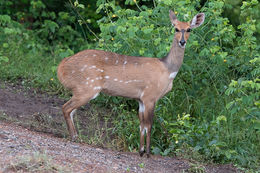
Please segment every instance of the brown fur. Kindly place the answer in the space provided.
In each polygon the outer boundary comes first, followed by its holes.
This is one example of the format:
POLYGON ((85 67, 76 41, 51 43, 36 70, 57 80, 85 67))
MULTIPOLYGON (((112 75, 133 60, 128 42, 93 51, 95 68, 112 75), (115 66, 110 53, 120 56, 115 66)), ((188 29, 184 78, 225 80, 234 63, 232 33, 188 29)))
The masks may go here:
MULTIPOLYGON (((64 86, 72 91, 73 95, 71 99, 67 103, 63 105, 63 113, 71 136, 73 140, 78 136, 73 122, 72 111, 78 108, 97 96, 101 92, 115 96, 121 96, 136 99, 139 103, 140 136, 140 155, 144 155, 144 136, 146 132, 146 148, 147 155, 149 158, 150 150, 150 139, 152 123, 153 123, 154 109, 156 102, 168 92, 172 89, 172 82, 182 64, 184 55, 184 48, 180 47, 179 43, 182 36, 180 32, 175 34, 171 50, 167 56, 160 60, 156 58, 140 57, 136 57, 98 50, 85 50, 62 60, 58 67, 58 77, 60 81, 64 86)), ((190 23, 181 22, 177 21, 176 16, 170 11, 170 17, 172 22, 176 28, 186 30, 190 27, 190 23)), ((188 32, 184 32, 185 41, 187 41, 189 34, 188 32)))

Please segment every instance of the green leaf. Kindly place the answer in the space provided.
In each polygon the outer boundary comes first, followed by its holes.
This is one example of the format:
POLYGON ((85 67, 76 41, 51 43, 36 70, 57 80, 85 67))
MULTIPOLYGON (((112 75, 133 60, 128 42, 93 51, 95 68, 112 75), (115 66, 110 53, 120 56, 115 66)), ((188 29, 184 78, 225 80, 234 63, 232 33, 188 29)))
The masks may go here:
POLYGON ((5 56, 0 56, 0 63, 1 61, 8 62, 9 60, 9 58, 5 56))
POLYGON ((157 147, 154 147, 152 151, 152 153, 156 155, 160 155, 161 151, 161 149, 157 147))

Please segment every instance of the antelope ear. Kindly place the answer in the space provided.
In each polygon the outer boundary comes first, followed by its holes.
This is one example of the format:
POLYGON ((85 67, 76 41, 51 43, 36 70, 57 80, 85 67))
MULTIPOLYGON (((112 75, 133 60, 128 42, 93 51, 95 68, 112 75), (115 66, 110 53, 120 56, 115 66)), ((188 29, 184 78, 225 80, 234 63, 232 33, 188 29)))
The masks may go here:
POLYGON ((176 24, 177 20, 177 18, 175 14, 172 10, 169 11, 169 15, 172 25, 174 26, 176 24))
POLYGON ((205 14, 204 13, 201 13, 197 14, 197 15, 193 17, 192 21, 190 23, 190 28, 194 28, 198 27, 203 24, 203 23, 205 19, 205 14))

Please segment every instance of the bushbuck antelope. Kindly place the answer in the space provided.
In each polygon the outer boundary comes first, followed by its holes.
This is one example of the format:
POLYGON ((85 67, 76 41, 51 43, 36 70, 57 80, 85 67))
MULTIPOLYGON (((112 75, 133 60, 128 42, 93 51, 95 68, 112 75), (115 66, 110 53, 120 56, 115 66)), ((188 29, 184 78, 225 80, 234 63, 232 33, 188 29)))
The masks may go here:
POLYGON ((186 43, 190 34, 191 29, 198 27, 204 22, 205 15, 202 13, 197 14, 190 22, 184 22, 178 21, 173 11, 170 10, 169 16, 172 24, 175 28, 175 35, 173 40, 171 49, 168 55, 162 59, 145 57, 137 57, 124 55, 120 55, 116 53, 99 50, 85 50, 62 60, 58 67, 58 77, 60 81, 64 86, 72 91, 73 95, 71 99, 66 103, 62 107, 63 112, 72 141, 78 136, 73 121, 73 114, 76 109, 97 97, 100 92, 115 96, 121 96, 136 99, 139 103, 140 137, 140 148, 139 153, 142 157, 144 153, 144 137, 146 132, 146 147, 147 157, 150 157, 150 139, 154 113, 154 108, 157 101, 172 89, 172 83, 178 72, 182 64, 184 55, 184 51, 186 43))

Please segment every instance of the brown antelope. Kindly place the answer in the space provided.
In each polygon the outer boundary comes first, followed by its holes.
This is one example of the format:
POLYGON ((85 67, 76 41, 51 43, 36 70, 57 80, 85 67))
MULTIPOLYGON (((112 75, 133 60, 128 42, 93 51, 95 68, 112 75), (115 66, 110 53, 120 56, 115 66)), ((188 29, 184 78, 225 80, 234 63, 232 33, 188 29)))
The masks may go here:
POLYGON ((140 137, 140 148, 139 153, 142 157, 144 153, 144 137, 146 132, 146 146, 147 158, 150 154, 150 138, 155 106, 156 102, 168 92, 172 89, 172 83, 182 64, 184 55, 184 51, 186 43, 190 34, 191 29, 198 27, 204 22, 205 15, 202 13, 197 14, 190 22, 184 22, 178 21, 173 11, 170 10, 169 16, 172 24, 175 28, 175 35, 173 40, 171 49, 168 55, 162 59, 145 57, 137 57, 124 55, 120 55, 115 53, 98 50, 85 50, 62 60, 58 67, 58 77, 60 81, 64 86, 72 91, 73 95, 69 101, 63 105, 62 109, 72 141, 76 139, 77 135, 73 120, 73 114, 76 109, 97 97, 100 92, 115 96, 121 96, 136 99, 139 103, 140 137))

